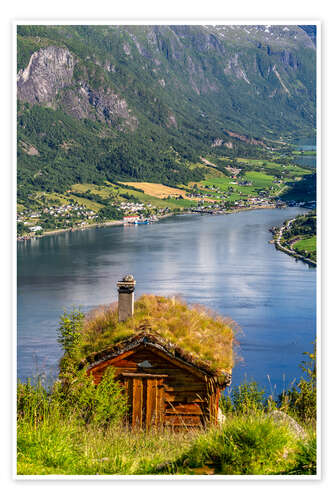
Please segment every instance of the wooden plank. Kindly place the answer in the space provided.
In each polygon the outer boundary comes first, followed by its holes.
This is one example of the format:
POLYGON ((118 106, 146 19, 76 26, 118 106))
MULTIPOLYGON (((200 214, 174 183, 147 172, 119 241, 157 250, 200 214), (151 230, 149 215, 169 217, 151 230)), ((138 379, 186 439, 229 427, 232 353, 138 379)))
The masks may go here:
POLYGON ((132 379, 128 379, 124 381, 124 386, 127 391, 127 397, 128 411, 127 420, 129 425, 132 426, 133 405, 133 381, 132 379))
POLYGON ((217 421, 218 405, 220 393, 220 391, 218 390, 216 391, 210 395, 209 402, 209 419, 212 424, 216 425, 217 421))
POLYGON ((165 415, 165 425, 170 426, 180 425, 185 427, 188 426, 200 426, 202 425, 202 421, 200 416, 198 415, 194 416, 194 415, 187 416, 181 415, 183 416, 177 415, 165 415))
POLYGON ((149 426, 156 424, 157 401, 157 386, 158 380, 155 378, 150 378, 145 381, 147 389, 146 402, 146 431, 151 427, 149 426))
POLYGON ((133 378, 133 387, 132 410, 132 426, 141 428, 142 427, 143 393, 143 385, 142 380, 138 378, 133 378))
POLYGON ((164 384, 158 384, 157 401, 157 406, 158 410, 157 417, 157 425, 160 426, 164 425, 165 413, 165 393, 164 384))
POLYGON ((149 373, 133 372, 123 372, 122 375, 124 377, 140 378, 155 379, 163 379, 169 376, 165 374, 153 374, 149 373))
POLYGON ((189 403, 199 403, 201 402, 206 404, 208 403, 208 399, 205 393, 192 392, 185 390, 181 390, 177 391, 165 391, 165 401, 166 403, 170 402, 189 403))
POLYGON ((149 349, 156 353, 158 356, 167 360, 172 364, 176 366, 180 367, 184 370, 188 371, 198 379, 206 379, 207 376, 202 372, 193 366, 193 367, 180 360, 178 360, 167 354, 163 352, 157 348, 153 346, 147 346, 147 349, 149 349))
POLYGON ((190 392, 201 392, 205 391, 205 386, 202 384, 195 384, 191 383, 187 384, 175 382, 175 383, 168 377, 165 384, 165 391, 170 392, 180 392, 178 391, 184 392, 184 390, 188 390, 190 392))
POLYGON ((92 373, 93 374, 101 370, 104 371, 108 366, 113 365, 121 360, 126 358, 130 356, 135 352, 134 350, 130 350, 130 351, 125 352, 122 354, 113 358, 102 361, 87 370, 87 375, 91 374, 92 373))
POLYGON ((163 367, 155 366, 154 368, 150 368, 146 370, 147 372, 152 373, 161 374, 165 374, 169 375, 169 377, 175 380, 181 381, 185 383, 191 383, 200 384, 200 383, 204 384, 204 382, 202 382, 198 379, 194 379, 194 378, 191 374, 187 373, 182 370, 178 368, 174 369, 170 369, 167 367, 163 367))
POLYGON ((201 405, 196 403, 180 404, 174 403, 176 404, 170 404, 170 403, 166 405, 165 414, 168 415, 202 415, 203 413, 203 407, 202 409, 203 404, 201 405))
POLYGON ((137 363, 134 361, 126 359, 122 359, 115 362, 113 363, 113 367, 114 366, 117 368, 132 368, 136 369, 137 367, 137 363))

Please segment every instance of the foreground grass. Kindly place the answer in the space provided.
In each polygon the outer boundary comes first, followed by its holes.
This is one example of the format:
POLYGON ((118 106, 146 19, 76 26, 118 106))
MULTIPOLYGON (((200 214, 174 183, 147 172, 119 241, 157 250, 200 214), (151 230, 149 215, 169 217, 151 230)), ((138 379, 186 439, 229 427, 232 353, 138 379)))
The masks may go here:
POLYGON ((108 474, 114 475, 153 474, 160 464, 169 461, 175 461, 179 455, 179 450, 185 451, 197 437, 199 433, 191 432, 176 434, 168 431, 144 433, 140 431, 132 432, 120 427, 111 427, 107 430, 93 426, 85 426, 72 420, 64 421, 44 422, 36 428, 28 423, 22 423, 18 425, 17 456, 17 474, 22 475, 43 475, 47 474, 76 475, 85 475, 108 474))
POLYGON ((299 441, 285 427, 274 424, 270 419, 257 418, 234 418, 222 429, 174 433, 170 431, 133 432, 120 427, 112 427, 107 430, 93 426, 87 427, 72 421, 44 422, 36 427, 24 421, 18 425, 18 433, 17 474, 22 475, 47 475, 51 474, 70 475, 90 475, 103 474, 118 475, 167 474, 187 474, 204 475, 208 474, 237 475, 315 474, 316 449, 315 438, 310 436, 306 440, 299 441))
POLYGON ((285 427, 272 422, 268 417, 232 417, 223 428, 189 432, 153 431, 148 433, 129 431, 120 426, 104 429, 100 427, 80 425, 75 419, 66 420, 51 418, 37 425, 31 421, 21 421, 18 425, 18 433, 17 474, 22 475, 115 475, 178 474, 203 475, 210 474, 233 475, 292 475, 315 474, 316 450, 315 437, 310 433, 306 439, 299 440, 285 427))

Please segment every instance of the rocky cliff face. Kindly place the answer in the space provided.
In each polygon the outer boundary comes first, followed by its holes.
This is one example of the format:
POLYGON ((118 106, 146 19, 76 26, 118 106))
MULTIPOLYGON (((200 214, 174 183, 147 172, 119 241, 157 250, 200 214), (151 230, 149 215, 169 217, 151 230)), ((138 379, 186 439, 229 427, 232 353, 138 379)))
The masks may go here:
POLYGON ((92 89, 87 82, 80 82, 74 89, 70 87, 64 89, 59 100, 60 105, 66 112, 79 119, 88 118, 92 120, 99 120, 111 126, 124 127, 130 130, 135 130, 138 124, 137 118, 131 115, 128 109, 126 100, 120 97, 110 89, 92 89))
POLYGON ((120 97, 109 88, 103 89, 99 88, 94 89, 85 81, 77 81, 73 78, 76 59, 74 55, 66 48, 51 46, 39 50, 33 53, 26 68, 19 70, 17 77, 17 91, 18 99, 33 104, 42 104, 57 109, 63 109, 71 115, 79 119, 88 118, 94 120, 104 121, 109 125, 116 125, 120 127, 119 120, 122 120, 122 124, 131 130, 135 130, 138 121, 135 116, 130 116, 126 100, 120 97))
POLYGON ((25 69, 21 69, 17 76, 17 93, 20 100, 29 102, 49 105, 53 104, 58 91, 71 84, 73 76, 74 66, 74 58, 68 49, 52 46, 38 50, 32 54, 28 65, 25 69))

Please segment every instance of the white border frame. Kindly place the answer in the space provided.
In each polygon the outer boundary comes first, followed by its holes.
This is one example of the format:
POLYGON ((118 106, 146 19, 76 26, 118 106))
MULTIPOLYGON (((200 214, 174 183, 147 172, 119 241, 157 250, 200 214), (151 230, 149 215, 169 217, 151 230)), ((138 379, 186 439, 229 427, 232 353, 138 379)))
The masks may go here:
MULTIPOLYGON (((12 169, 12 228, 16 227, 17 158, 16 153, 17 116, 16 95, 17 42, 16 33, 18 25, 142 25, 266 25, 316 25, 316 110, 317 170, 317 276, 316 290, 317 360, 317 407, 317 474, 313 476, 288 476, 284 475, 268 476, 264 475, 248 476, 220 475, 216 476, 184 475, 99 475, 17 475, 17 457, 16 450, 17 430, 15 421, 15 429, 12 433, 13 438, 12 449, 12 479, 20 481, 33 480, 42 481, 63 480, 67 481, 76 480, 118 481, 123 480, 152 480, 160 481, 171 480, 180 481, 187 480, 220 481, 254 481, 261 480, 277 482, 286 481, 317 481, 322 479, 322 409, 322 375, 323 371, 322 360, 322 304, 321 288, 322 284, 322 236, 321 232, 322 212, 322 102, 322 22, 318 20, 283 20, 243 20, 203 19, 199 20, 151 19, 132 21, 124 18, 87 21, 86 19, 80 20, 18 20, 12 21, 12 45, 14 53, 12 60, 12 78, 14 89, 12 93, 12 115, 13 119, 12 128, 12 164, 16 167, 12 169)), ((16 416, 17 358, 17 255, 16 229, 12 233, 12 244, 14 259, 12 282, 16 285, 12 288, 13 322, 12 360, 13 374, 12 380, 13 420, 16 416)))

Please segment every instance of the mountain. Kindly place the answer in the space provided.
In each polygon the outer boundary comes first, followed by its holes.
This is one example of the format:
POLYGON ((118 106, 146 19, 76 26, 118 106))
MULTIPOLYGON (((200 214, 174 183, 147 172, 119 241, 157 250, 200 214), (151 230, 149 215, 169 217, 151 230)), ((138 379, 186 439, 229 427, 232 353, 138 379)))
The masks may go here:
POLYGON ((299 27, 303 29, 310 37, 316 46, 317 31, 317 29, 316 25, 299 25, 299 27))
POLYGON ((61 190, 76 182, 102 182, 106 179, 141 179, 174 184, 200 179, 203 175, 200 168, 189 168, 189 162, 195 164, 202 155, 217 152, 230 154, 263 147, 277 140, 292 141, 301 136, 314 135, 316 110, 316 53, 312 27, 264 25, 256 26, 163 26, 35 26, 17 26, 18 163, 18 191, 22 194, 38 189, 61 190))

